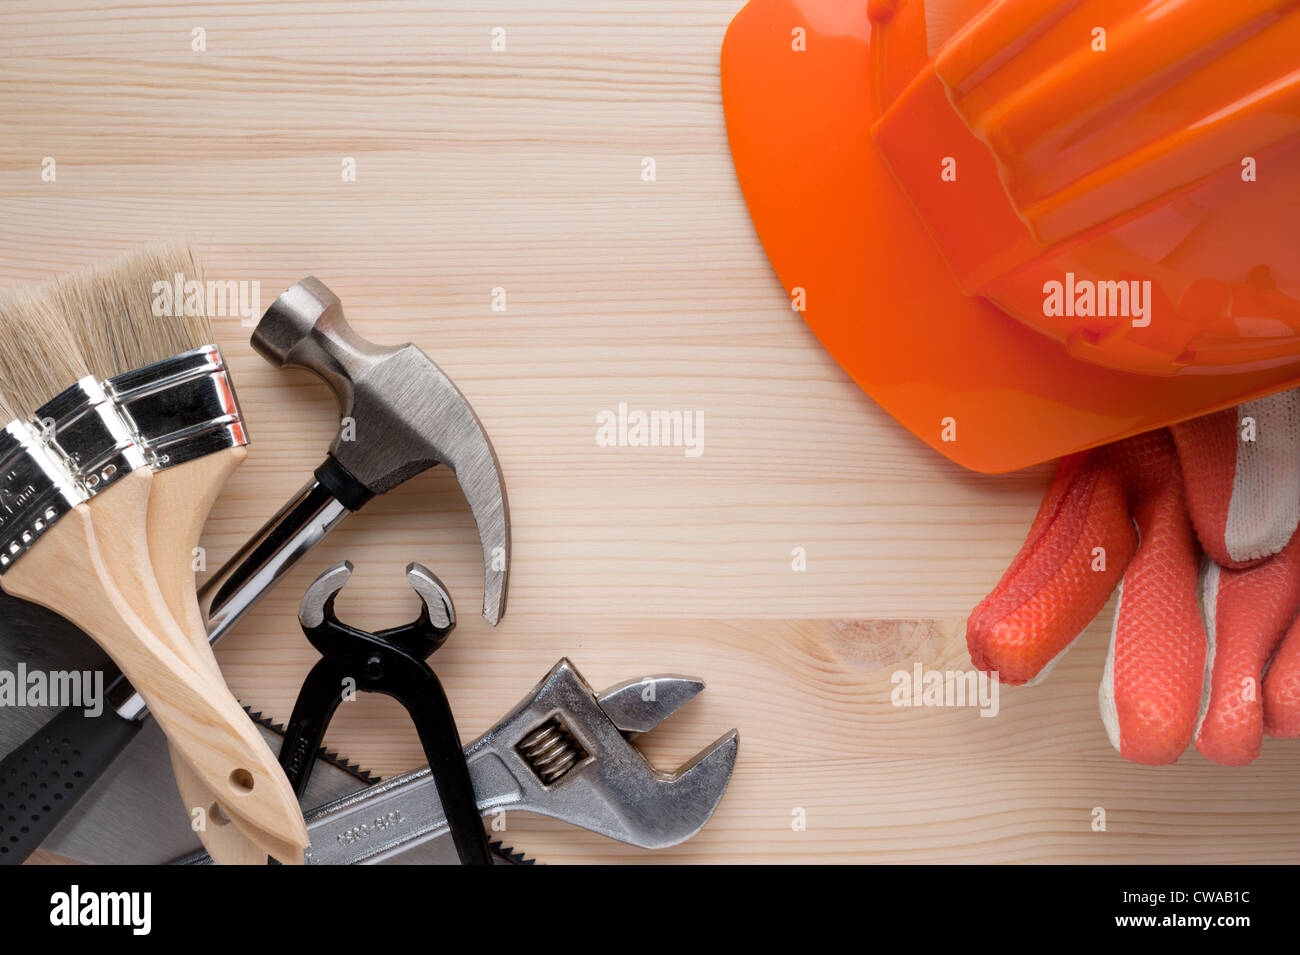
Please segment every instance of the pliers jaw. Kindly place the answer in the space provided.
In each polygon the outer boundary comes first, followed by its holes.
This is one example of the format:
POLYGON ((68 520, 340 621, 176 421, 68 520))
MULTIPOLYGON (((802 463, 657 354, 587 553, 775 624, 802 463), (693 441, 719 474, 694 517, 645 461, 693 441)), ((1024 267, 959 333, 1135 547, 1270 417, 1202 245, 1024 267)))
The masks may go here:
MULTIPOLYGON (((373 636, 398 647, 423 660, 441 646, 456 626, 456 616, 453 602, 446 588, 437 576, 417 562, 410 562, 405 569, 405 575, 421 601, 421 613, 413 623, 376 632, 373 636)), ((309 587, 300 604, 299 621, 304 632, 322 654, 327 651, 316 643, 316 639, 327 639, 330 633, 342 628, 351 636, 365 633, 340 623, 334 608, 336 596, 350 579, 355 568, 350 561, 344 560, 327 569, 309 587)))

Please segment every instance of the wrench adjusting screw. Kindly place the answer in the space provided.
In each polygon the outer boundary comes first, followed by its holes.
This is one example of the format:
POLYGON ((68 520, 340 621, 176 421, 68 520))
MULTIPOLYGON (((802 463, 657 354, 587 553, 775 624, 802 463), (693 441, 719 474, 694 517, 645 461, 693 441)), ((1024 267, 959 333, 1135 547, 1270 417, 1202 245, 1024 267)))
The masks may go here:
POLYGON ((545 785, 552 785, 588 756, 558 716, 550 719, 524 737, 516 748, 526 763, 545 785))

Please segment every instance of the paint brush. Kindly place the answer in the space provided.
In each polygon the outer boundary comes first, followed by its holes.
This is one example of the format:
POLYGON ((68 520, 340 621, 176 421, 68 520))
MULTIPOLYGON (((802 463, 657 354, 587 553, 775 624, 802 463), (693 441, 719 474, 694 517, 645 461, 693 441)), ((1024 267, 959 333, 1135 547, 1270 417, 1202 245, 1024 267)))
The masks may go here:
MULTIPOLYGON (((256 832, 274 833, 284 846, 306 847, 308 839, 295 798, 259 732, 173 617, 154 574, 148 536, 148 517, 153 475, 134 436, 89 368, 58 307, 59 292, 48 284, 34 291, 9 294, 0 304, 0 404, 11 421, 0 436, 0 501, 6 502, 0 526, 0 583, 6 591, 59 612, 96 638, 143 697, 173 745, 209 791, 218 794, 233 822, 256 832)), ((83 273, 81 292, 111 311, 121 294, 113 279, 83 273)))
MULTIPOLYGON (((221 677, 195 593, 194 558, 204 524, 225 482, 246 457, 247 438, 232 383, 206 313, 201 270, 192 250, 182 243, 171 243, 136 252, 96 268, 58 278, 55 298, 95 376, 105 380, 106 391, 126 420, 154 473, 147 517, 150 558, 170 615, 191 639, 195 651, 216 676, 221 677), (186 296, 187 288, 201 293, 186 296)), ((268 833, 230 825, 230 811, 173 749, 171 756, 177 785, 191 818, 201 819, 200 833, 211 858, 221 864, 264 864, 268 854, 284 860, 301 860, 301 852, 268 833)))
MULTIPOLYGON (((247 437, 230 377, 206 314, 201 271, 191 248, 178 242, 142 250, 96 267, 60 277, 56 283, 56 301, 95 376, 104 380, 106 392, 126 421, 154 474, 149 502, 148 531, 150 558, 169 613, 189 638, 197 655, 217 678, 222 678, 195 595, 194 558, 205 521, 226 480, 246 457, 247 437)), ((232 807, 207 787, 173 748, 171 756, 178 789, 211 857, 220 864, 264 864, 268 854, 285 861, 302 862, 301 849, 249 824, 231 825, 232 807)))

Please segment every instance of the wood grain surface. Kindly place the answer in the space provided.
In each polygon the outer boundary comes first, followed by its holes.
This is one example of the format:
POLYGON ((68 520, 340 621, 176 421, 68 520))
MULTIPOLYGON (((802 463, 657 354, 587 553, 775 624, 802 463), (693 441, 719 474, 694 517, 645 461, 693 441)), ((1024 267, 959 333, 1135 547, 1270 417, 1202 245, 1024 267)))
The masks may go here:
MULTIPOLYGON (((1003 690, 995 718, 968 708, 901 708, 890 704, 891 674, 914 667, 969 670, 961 623, 1017 550, 1049 474, 1045 468, 994 478, 965 473, 910 438, 848 380, 791 310, 753 232, 729 159, 718 82, 719 43, 740 1, 151 3, 65 0, 0 5, 0 285, 36 279, 157 237, 190 236, 213 278, 261 282, 263 307, 290 283, 314 273, 339 294, 358 333, 379 343, 418 342, 464 390, 491 433, 509 485, 514 550, 509 612, 495 631, 478 618, 482 571, 471 517, 449 473, 426 473, 348 520, 218 648, 227 679, 244 701, 284 720, 313 655, 295 623, 296 602, 314 575, 345 556, 358 566, 338 610, 358 626, 390 626, 414 615, 418 603, 401 575, 406 561, 423 561, 451 586, 462 624, 435 659, 467 740, 490 726, 565 654, 595 686, 668 670, 703 676, 707 692, 642 742, 654 759, 672 765, 734 725, 742 733, 738 772, 714 820, 695 840, 652 854, 521 814, 508 817, 505 840, 547 862, 1000 862, 1295 861, 1300 851, 1300 748, 1273 740, 1249 768, 1221 769, 1191 751, 1174 767, 1151 769, 1123 762, 1107 744, 1095 704, 1107 631, 1105 615, 1041 687, 1003 690), (619 405, 702 414, 704 449, 599 446, 596 416, 619 405), (493 27, 505 28, 506 51, 491 51, 493 27), (57 181, 42 181, 44 158, 55 158, 57 181), (195 28, 206 30, 206 52, 190 49, 195 28), (356 181, 340 176, 345 156, 356 160, 356 181), (493 311, 493 289, 506 289, 506 310, 493 311), (794 548, 805 549, 806 571, 792 570, 794 548), (644 158, 654 158, 655 182, 642 180, 644 158)), ((214 569, 308 477, 336 429, 332 395, 312 376, 273 370, 247 347, 249 328, 234 316, 218 323, 255 443, 215 510, 204 539, 214 569)), ((421 749, 401 709, 382 699, 342 706, 327 743, 383 775, 417 767, 421 749)))

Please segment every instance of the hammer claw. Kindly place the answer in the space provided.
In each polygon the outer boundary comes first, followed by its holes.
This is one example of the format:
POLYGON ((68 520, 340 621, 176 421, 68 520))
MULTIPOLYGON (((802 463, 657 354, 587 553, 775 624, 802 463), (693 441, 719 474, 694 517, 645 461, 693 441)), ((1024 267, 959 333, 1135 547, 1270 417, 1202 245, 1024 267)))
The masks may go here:
POLYGON ((510 533, 508 504, 501 472, 494 450, 477 418, 470 410, 473 428, 466 423, 454 442, 449 442, 443 461, 454 473, 471 510, 480 539, 484 569, 484 588, 483 615, 489 624, 496 626, 505 610, 510 552, 510 533))

